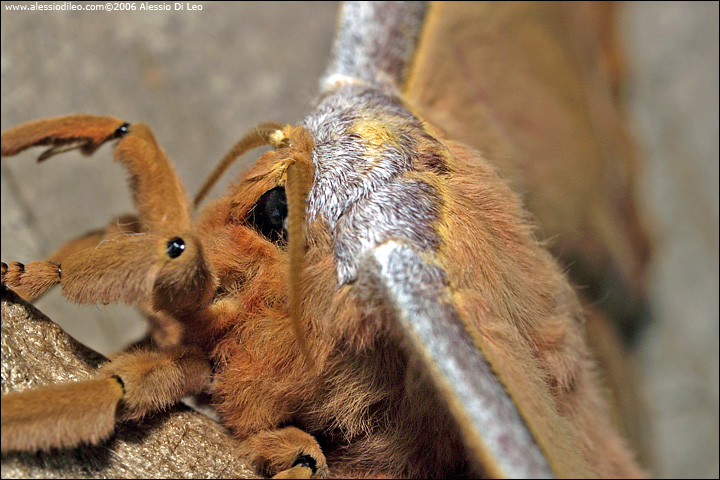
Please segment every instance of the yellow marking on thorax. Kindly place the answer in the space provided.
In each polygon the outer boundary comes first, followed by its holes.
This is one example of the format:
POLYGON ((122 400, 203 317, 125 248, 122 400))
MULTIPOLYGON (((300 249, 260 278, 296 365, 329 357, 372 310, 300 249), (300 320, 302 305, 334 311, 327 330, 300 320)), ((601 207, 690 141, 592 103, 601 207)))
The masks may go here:
POLYGON ((363 145, 366 147, 365 152, 368 161, 364 163, 358 162, 355 166, 356 170, 361 171, 368 171, 379 164, 384 151, 389 147, 400 147, 401 140, 397 132, 397 123, 385 118, 372 118, 368 115, 362 117, 355 123, 350 131, 358 135, 362 140, 363 145))
POLYGON ((395 125, 382 118, 362 118, 353 125, 352 132, 357 134, 365 141, 368 146, 377 148, 387 145, 395 145, 399 144, 399 138, 395 133, 395 125))

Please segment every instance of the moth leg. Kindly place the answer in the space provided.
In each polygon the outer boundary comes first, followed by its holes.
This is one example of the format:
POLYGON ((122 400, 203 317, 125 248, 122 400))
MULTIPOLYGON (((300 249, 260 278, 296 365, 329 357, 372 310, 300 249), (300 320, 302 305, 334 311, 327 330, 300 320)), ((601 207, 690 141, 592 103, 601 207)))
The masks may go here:
POLYGON ((2 285, 29 290, 27 294, 37 296, 54 284, 62 283, 64 297, 80 303, 108 303, 121 300, 131 304, 151 304, 154 310, 165 310, 169 313, 198 310, 209 300, 213 286, 212 275, 204 259, 199 239, 190 232, 190 213, 184 190, 164 151, 159 146, 149 128, 143 124, 130 125, 116 118, 85 115, 71 115, 40 120, 20 125, 2 132, 2 155, 13 155, 32 146, 47 145, 52 147, 39 158, 45 159, 71 146, 89 155, 108 140, 119 139, 115 151, 115 159, 123 164, 130 173, 130 184, 140 221, 148 233, 143 235, 127 235, 106 239, 95 246, 76 252, 61 262, 50 261, 3 265, 2 285))
POLYGON ((309 434, 295 427, 286 427, 278 429, 261 431, 242 441, 238 453, 249 461, 252 466, 261 474, 275 478, 325 478, 329 474, 325 457, 317 441, 309 434))
POLYGON ((91 154, 104 143, 119 137, 126 133, 127 129, 126 123, 115 117, 79 114, 41 119, 25 123, 2 131, 0 152, 1 156, 12 156, 30 147, 43 145, 51 147, 39 157, 39 161, 45 160, 56 154, 72 149, 78 149, 85 154, 91 154))
MULTIPOLYGON (((59 269, 66 259, 88 248, 94 249, 103 241, 114 239, 121 236, 139 234, 144 232, 144 226, 135 215, 123 215, 112 220, 105 229, 94 230, 67 242, 44 259, 47 266, 56 265, 59 269)), ((136 305, 149 322, 150 326, 149 336, 157 347, 164 348, 179 345, 182 331, 176 319, 161 311, 153 310, 151 301, 137 303, 136 305)), ((23 283, 33 283, 30 279, 17 280, 12 287, 16 294, 29 302, 33 302, 47 290, 31 290, 23 287, 23 283)), ((33 271, 34 267, 24 266, 25 275, 33 271)), ((4 277, 2 285, 6 285, 4 277)))
POLYGON ((150 232, 158 234, 170 234, 190 229, 190 210, 185 191, 173 167, 164 151, 157 143, 151 131, 147 125, 140 123, 128 126, 128 132, 118 143, 115 149, 115 160, 125 165, 131 175, 130 185, 132 190, 134 202, 139 214, 140 219, 150 232))
POLYGON ((19 125, 2 132, 1 156, 14 155, 30 147, 44 145, 51 147, 38 158, 43 160, 70 149, 78 149, 85 154, 91 154, 107 141, 119 139, 115 152, 115 159, 124 165, 130 173, 133 198, 141 219, 151 232, 158 233, 176 232, 188 229, 190 224, 188 203, 182 186, 164 151, 160 148, 148 127, 142 123, 131 125, 115 117, 84 115, 70 115, 39 120, 19 125))
MULTIPOLYGON (((124 234, 132 234, 141 233, 142 227, 136 216, 132 215, 125 215, 116 218, 111 221, 106 228, 93 230, 70 240, 58 248, 44 259, 44 261, 60 264, 68 257, 84 249, 94 247, 105 239, 124 234)), ((21 287, 16 287, 13 291, 26 301, 31 303, 36 300, 44 292, 34 295, 32 295, 21 287)))
POLYGON ((65 258, 86 248, 94 247, 102 241, 119 235, 144 233, 144 229, 140 221, 137 216, 128 214, 117 217, 110 221, 106 227, 90 231, 80 236, 70 240, 58 248, 44 260, 62 263, 65 258))
POLYGON ((111 436, 117 421, 139 420, 148 413, 164 409, 186 396, 200 392, 208 385, 211 373, 209 363, 200 353, 190 349, 176 348, 162 351, 139 351, 122 354, 101 368, 97 378, 78 382, 55 385, 8 394, 2 397, 2 452, 46 450, 52 448, 65 448, 74 447, 82 443, 97 443, 111 436))
POLYGON ((190 313, 203 307, 210 300, 214 287, 214 279, 205 259, 199 239, 191 232, 183 232, 176 236, 160 236, 151 234, 123 235, 106 239, 94 247, 84 249, 65 258, 62 263, 48 261, 2 264, 2 285, 14 288, 23 288, 29 295, 36 296, 56 284, 61 283, 63 297, 78 303, 110 303, 120 301, 135 305, 151 305, 154 311, 163 310, 169 313, 190 313))

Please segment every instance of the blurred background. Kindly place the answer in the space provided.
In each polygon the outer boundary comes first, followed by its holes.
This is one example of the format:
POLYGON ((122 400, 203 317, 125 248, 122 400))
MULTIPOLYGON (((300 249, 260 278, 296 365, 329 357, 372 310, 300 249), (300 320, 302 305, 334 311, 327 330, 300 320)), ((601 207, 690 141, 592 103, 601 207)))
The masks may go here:
MULTIPOLYGON (((6 8, 27 2, 1 2, 1 129, 37 118, 78 112, 108 114, 149 124, 175 164, 188 191, 194 193, 219 158, 246 131, 261 121, 298 122, 309 112, 330 48, 338 3, 332 2, 182 2, 203 8, 199 11, 121 12, 16 12, 6 8)), ((632 2, 624 4, 621 24, 631 70, 626 92, 632 127, 644 155, 644 173, 641 180, 642 201, 652 223, 657 244, 650 280, 655 319, 641 346, 643 394, 651 414, 652 474, 659 477, 718 478, 718 206, 718 2, 632 2)), ((65 241, 132 210, 123 169, 111 161, 110 148, 106 147, 90 159, 71 154, 55 157, 38 167, 36 150, 1 162, 1 256, 4 262, 42 259, 65 241)), ((56 290, 37 301, 38 307, 78 339, 106 355, 143 336, 144 325, 133 309, 122 306, 79 306, 68 304, 56 290)), ((221 195, 229 181, 258 156, 249 154, 211 193, 221 195)))

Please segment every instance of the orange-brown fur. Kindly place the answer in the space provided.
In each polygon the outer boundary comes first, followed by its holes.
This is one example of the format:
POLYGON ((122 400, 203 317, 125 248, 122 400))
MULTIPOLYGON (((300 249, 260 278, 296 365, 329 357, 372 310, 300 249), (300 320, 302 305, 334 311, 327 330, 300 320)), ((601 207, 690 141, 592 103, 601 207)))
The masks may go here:
POLYGON ((620 94, 625 67, 617 20, 621 6, 612 2, 435 2, 431 10, 410 80, 402 92, 415 113, 448 138, 463 142, 481 152, 521 197, 537 227, 535 234, 567 270, 572 283, 577 286, 583 309, 595 311, 593 323, 615 324, 616 329, 593 328, 594 338, 587 338, 591 345, 610 344, 595 356, 613 351, 627 359, 622 363, 602 357, 602 374, 621 407, 615 418, 630 435, 635 449, 640 449, 646 424, 634 382, 614 380, 633 376, 633 351, 626 346, 639 338, 647 318, 645 278, 653 245, 646 219, 635 198, 640 162, 627 126, 620 94))
POLYGON ((646 294, 643 288, 651 247, 646 221, 637 207, 636 193, 639 159, 627 127, 618 91, 622 79, 623 59, 616 28, 615 7, 609 2, 437 2, 433 3, 410 80, 402 92, 416 114, 451 139, 465 143, 483 153, 521 197, 538 225, 537 235, 568 270, 573 282, 584 288, 582 294, 619 318, 613 319, 627 336, 635 334, 643 327, 633 323, 646 294), (593 282, 607 282, 595 291, 589 291, 593 282))
POLYGON ((173 399, 181 398, 188 391, 201 392, 209 382, 210 372, 205 357, 199 352, 181 347, 166 348, 160 352, 139 351, 121 355, 100 369, 100 374, 110 377, 118 377, 123 379, 126 398, 122 406, 121 418, 125 420, 138 420, 149 412, 160 411, 175 403, 173 399))
MULTIPOLYGON (((215 366, 215 400, 222 419, 242 439, 289 424, 298 426, 319 439, 336 474, 361 475, 422 476, 465 475, 470 467, 455 427, 443 403, 406 350, 381 303, 365 303, 351 284, 337 289, 330 239, 322 218, 308 225, 305 264, 301 274, 299 320, 316 368, 308 369, 298 347, 287 306, 289 257, 286 251, 268 241, 241 221, 262 193, 284 182, 288 159, 307 162, 310 143, 301 142, 267 153, 227 196, 209 205, 191 228, 197 237, 183 233, 192 249, 178 266, 162 257, 162 237, 151 235, 123 237, 71 255, 62 262, 72 273, 61 277, 66 294, 77 301, 123 300, 139 302, 152 296, 154 310, 170 313, 182 327, 181 345, 205 352, 215 366), (164 296, 165 287, 199 278, 199 289, 181 285, 169 299, 164 296), (140 286, 127 289, 128 285, 102 279, 124 278, 136 274, 140 286), (206 280, 203 267, 194 267, 203 255, 213 277, 206 280), (187 292, 193 303, 178 298, 177 291, 187 292), (207 285, 215 285, 212 301, 207 300, 207 285), (134 264, 156 258, 159 266, 134 264)), ((544 450, 559 473, 606 476, 637 476, 641 474, 618 435, 604 419, 606 408, 596 382, 593 363, 582 339, 581 313, 571 288, 550 255, 537 244, 520 203, 485 160, 464 146, 447 141, 442 152, 453 174, 444 176, 424 167, 406 175, 422 177, 445 193, 440 231, 446 236, 440 254, 454 299, 472 334, 478 334, 488 356, 519 405, 544 450)), ((180 362, 173 349, 165 349, 159 360, 136 353, 127 367, 118 359, 102 372, 138 386, 125 399, 126 408, 140 405, 130 418, 139 417, 202 385, 202 370, 190 356, 191 375, 180 374, 176 366, 160 377, 152 373, 163 362, 180 362), (186 383, 175 389, 173 383, 186 383)), ((142 210, 159 208, 137 196, 142 210)), ((172 228, 158 219, 159 230, 174 235, 172 228)), ((174 222, 185 228, 182 211, 174 222)), ((118 158, 127 158, 126 150, 119 149, 118 158)), ((140 139, 150 138, 141 126, 140 139)))
MULTIPOLYGON (((320 475, 324 477, 328 475, 327 465, 321 453, 321 449, 316 440, 306 433, 294 427, 286 427, 277 430, 265 431, 253 435, 241 444, 237 454, 249 459, 256 470, 271 477, 286 469, 288 465, 292 465, 298 456, 304 454, 311 454, 316 458, 321 459, 318 469, 320 475)), ((292 476, 280 476, 275 478, 309 478, 310 471, 294 471, 290 468, 285 475, 296 474, 292 476)))
POLYGON ((533 238, 532 229, 516 196, 502 183, 493 168, 466 147, 456 144, 451 149, 455 153, 453 165, 455 172, 448 190, 447 230, 454 233, 445 253, 446 268, 454 280, 455 297, 467 320, 475 323, 494 365, 498 366, 509 390, 521 400, 520 407, 528 410, 525 417, 540 437, 539 442, 556 455, 555 460, 570 464, 579 453, 578 462, 587 462, 598 476, 641 476, 623 440, 615 432, 598 386, 596 368, 590 352, 583 340, 584 315, 575 295, 555 261, 533 238), (483 262, 472 262, 480 249, 483 262), (556 411, 557 418, 547 417, 548 411, 556 411), (483 226, 478 233, 477 226, 479 217, 483 226))
MULTIPOLYGON (((303 366, 284 306, 285 299, 287 259, 281 252, 264 250, 266 241, 253 241, 242 228, 223 223, 229 205, 223 199, 207 210, 197 229, 205 234, 211 263, 217 265, 220 285, 241 285, 223 304, 223 316, 231 313, 237 320, 200 317, 189 329, 195 338, 201 325, 210 325, 222 334, 214 351, 215 357, 228 364, 218 380, 219 412, 241 437, 272 425, 279 425, 291 420, 320 435, 331 426, 331 437, 361 439, 350 447, 354 461, 345 468, 373 466, 377 471, 400 475, 442 475, 462 454, 449 419, 437 414, 441 407, 434 393, 422 385, 398 342, 388 332, 384 312, 363 306, 346 286, 333 294, 335 275, 329 243, 322 224, 311 225, 302 292, 304 330, 322 376, 318 379, 303 366), (437 446, 435 434, 428 439, 425 422, 433 415, 434 428, 451 441, 432 471, 418 457, 437 446), (372 406, 383 409, 387 424, 374 418, 372 406)), ((576 473, 589 466, 598 475, 641 475, 622 441, 599 413, 607 409, 597 388, 593 363, 582 339, 582 313, 572 290, 554 260, 532 239, 532 230, 518 201, 487 163, 461 146, 454 146, 453 176, 442 187, 448 193, 445 230, 454 234, 447 241, 444 257, 456 299, 468 321, 475 322, 492 355, 540 431, 559 433, 550 447, 566 455, 560 462, 579 455, 576 473), (545 420, 549 408, 556 416, 545 420)), ((269 178, 259 193, 274 185, 269 178)), ((339 449, 339 457, 352 455, 339 449)), ((242 183, 236 190, 248 191, 242 183)), ((265 169, 262 159, 257 170, 265 169)))
POLYGON ((7 439, 12 439, 16 449, 23 450, 48 449, 54 447, 70 447, 82 442, 96 443, 107 438, 112 434, 116 422, 115 409, 122 396, 122 388, 115 378, 102 378, 68 384, 51 386, 41 389, 8 394, 2 398, 2 436, 3 452, 5 452, 7 439))
MULTIPOLYGON (((145 125, 138 124, 119 143, 115 157, 129 168, 136 206, 149 235, 109 237, 91 248, 75 251, 62 260, 62 278, 54 278, 51 264, 42 264, 43 276, 3 264, 3 283, 26 288, 40 282, 33 294, 60 280, 67 297, 79 302, 122 300, 139 305, 179 332, 166 338, 167 344, 159 355, 140 352, 113 360, 100 374, 120 377, 129 385, 123 403, 132 413, 125 418, 137 418, 205 385, 207 376, 203 358, 213 364, 213 398, 224 423, 244 442, 239 450, 267 475, 291 468, 298 451, 312 452, 321 459, 319 473, 352 476, 458 476, 488 473, 468 458, 453 418, 395 328, 382 301, 368 301, 352 282, 338 288, 330 234, 322 216, 306 226, 306 245, 297 282, 290 283, 291 256, 248 226, 243 219, 264 192, 290 181, 286 171, 293 160, 311 168, 312 139, 303 128, 283 130, 290 141, 263 155, 226 196, 209 204, 193 222, 184 192, 168 160, 145 125), (189 249, 174 263, 164 256, 165 240, 176 235, 186 240, 189 249), (300 352, 299 341, 306 342, 313 369, 300 352), (291 292, 299 302, 290 312, 287 299, 291 292), (293 321, 301 324, 302 341, 295 332, 293 321), (329 466, 318 452, 321 446, 329 466)), ((461 144, 440 138, 444 145, 438 153, 448 164, 447 176, 423 165, 405 175, 419 177, 442 193, 441 219, 436 226, 443 240, 437 256, 448 276, 448 290, 468 328, 511 394, 556 472, 566 476, 635 477, 644 474, 610 421, 609 408, 599 386, 595 363, 584 341, 583 313, 575 293, 558 264, 534 237, 534 228, 519 200, 484 157, 461 144)), ((97 148, 119 124, 115 119, 102 119, 96 133, 94 120, 85 117, 50 121, 3 135, 3 155, 46 142, 43 129, 55 131, 56 145, 79 137, 97 148)), ((81 439, 96 441, 102 436, 80 430, 81 439)), ((57 440, 61 445, 77 443, 76 437, 57 440)))
POLYGON ((115 128, 123 122, 115 117, 105 117, 101 118, 89 115, 74 115, 71 116, 48 118, 25 123, 2 132, 1 148, 2 156, 14 155, 29 145, 64 145, 70 143, 80 143, 84 153, 91 153, 112 136, 115 128))

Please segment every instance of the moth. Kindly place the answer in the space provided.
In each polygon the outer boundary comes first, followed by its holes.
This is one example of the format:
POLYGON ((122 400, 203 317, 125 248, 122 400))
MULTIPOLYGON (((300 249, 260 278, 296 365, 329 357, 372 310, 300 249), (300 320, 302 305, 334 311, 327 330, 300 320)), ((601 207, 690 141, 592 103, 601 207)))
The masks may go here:
POLYGON ((584 210, 566 197, 569 206, 553 204, 554 196, 532 183, 558 167, 591 172, 597 162, 618 166, 630 155, 615 105, 613 42, 601 35, 606 13, 589 6, 452 4, 413 2, 347 2, 342 9, 332 56, 314 110, 297 126, 263 123, 238 142, 190 203, 168 159, 147 126, 108 116, 75 115, 32 121, 2 132, 3 157, 39 145, 49 146, 42 160, 73 147, 91 155, 105 143, 114 143, 114 158, 127 168, 137 213, 102 233, 68 242, 60 259, 2 265, 2 284, 33 297, 59 283, 67 299, 80 303, 126 302, 138 306, 151 322, 155 349, 125 352, 102 367, 95 379, 3 396, 2 451, 33 450, 100 442, 111 436, 117 422, 140 419, 194 393, 209 391, 223 422, 239 440, 239 454, 264 475, 458 477, 643 476, 643 472, 612 419, 585 329, 597 318, 614 317, 631 342, 636 318, 643 314, 641 284, 648 247, 633 205, 631 182, 620 186, 621 220, 604 210, 605 190, 586 180, 601 200, 584 210), (597 276, 598 293, 614 300, 604 313, 586 309, 558 260, 537 237, 526 205, 576 265, 577 278, 597 276), (273 147, 221 198, 199 209, 204 193, 237 156, 261 144, 273 147), (532 62, 500 68, 493 55, 508 59, 521 50, 532 62), (504 178, 526 163, 526 178, 504 178), (551 206, 563 211, 559 222, 544 214, 551 206), (601 287, 608 276, 619 279, 614 290, 601 287), (599 235, 597 244, 578 233, 586 229, 599 235), (485 45, 494 38, 493 48, 473 50, 466 45, 485 45), (586 211, 591 222, 574 224, 586 211), (509 185, 526 191, 523 199, 509 185))

